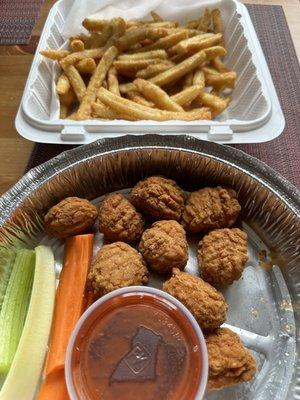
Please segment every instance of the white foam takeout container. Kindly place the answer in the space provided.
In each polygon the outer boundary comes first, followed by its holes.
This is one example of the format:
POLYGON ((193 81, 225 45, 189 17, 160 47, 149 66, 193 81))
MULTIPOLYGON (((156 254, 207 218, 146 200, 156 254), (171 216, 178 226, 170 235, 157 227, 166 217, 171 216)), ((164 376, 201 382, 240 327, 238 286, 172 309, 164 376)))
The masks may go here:
MULTIPOLYGON (((200 139, 215 141, 222 143, 256 143, 272 140, 282 133, 285 121, 266 61, 246 7, 236 0, 206 1, 203 7, 219 7, 221 11, 225 29, 224 33, 226 46, 228 52, 225 61, 229 67, 237 72, 237 80, 233 95, 233 99, 228 108, 215 121, 167 121, 163 122, 149 121, 139 121, 133 122, 121 120, 107 121, 92 120, 78 121, 55 119, 50 119, 51 112, 53 76, 58 74, 59 66, 53 66, 53 61, 46 59, 39 54, 40 50, 48 48, 58 49, 66 42, 61 32, 73 2, 72 0, 59 0, 52 8, 49 14, 42 33, 26 84, 20 106, 15 120, 16 128, 23 137, 33 141, 47 143, 81 144, 88 143, 100 138, 119 136, 126 133, 141 134, 152 132, 164 134, 168 133, 177 134, 189 134, 200 139)), ((180 23, 192 18, 186 14, 180 23)), ((130 8, 127 15, 130 20, 130 8)), ((200 8, 198 16, 202 13, 200 8)), ((169 15, 163 15, 166 19, 169 15)))

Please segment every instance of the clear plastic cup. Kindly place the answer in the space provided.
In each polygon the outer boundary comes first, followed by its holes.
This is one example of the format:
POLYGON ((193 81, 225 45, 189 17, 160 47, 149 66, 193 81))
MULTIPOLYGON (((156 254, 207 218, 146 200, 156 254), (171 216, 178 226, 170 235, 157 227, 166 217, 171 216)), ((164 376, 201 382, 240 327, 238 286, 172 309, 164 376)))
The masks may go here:
POLYGON ((109 400, 149 399, 166 400, 202 400, 205 393, 208 374, 208 359, 206 345, 201 329, 192 315, 178 300, 163 291, 148 287, 134 286, 116 290, 102 297, 86 310, 78 322, 71 336, 67 349, 65 369, 68 392, 71 400, 92 400, 96 399, 109 400))

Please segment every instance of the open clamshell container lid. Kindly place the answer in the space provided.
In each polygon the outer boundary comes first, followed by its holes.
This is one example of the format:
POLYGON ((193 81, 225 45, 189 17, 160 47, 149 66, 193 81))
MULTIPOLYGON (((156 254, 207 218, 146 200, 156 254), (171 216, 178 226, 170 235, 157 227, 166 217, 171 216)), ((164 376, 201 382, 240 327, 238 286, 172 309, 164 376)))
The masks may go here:
MULTIPOLYGON (((247 231, 249 259, 241 279, 223 291, 229 307, 227 326, 238 334, 246 346, 250 348, 256 359, 257 371, 255 378, 250 382, 205 395, 208 400, 298 400, 300 388, 299 332, 300 320, 300 193, 287 181, 263 163, 233 148, 198 140, 187 136, 162 136, 149 134, 144 136, 126 136, 110 139, 105 139, 68 151, 30 171, 9 191, 0 198, 0 242, 10 242, 12 235, 33 245, 46 241, 42 222, 45 212, 61 199, 73 195, 94 200, 107 193, 132 187, 140 180, 147 176, 160 174, 176 180, 183 189, 190 191, 201 187, 222 185, 232 187, 237 191, 242 210, 243 228, 247 231), (269 258, 261 262, 259 255, 262 249, 269 258)), ((196 255, 192 250, 187 271, 197 273, 196 255)), ((46 244, 51 244, 55 254, 62 245, 58 240, 48 240, 46 244)))

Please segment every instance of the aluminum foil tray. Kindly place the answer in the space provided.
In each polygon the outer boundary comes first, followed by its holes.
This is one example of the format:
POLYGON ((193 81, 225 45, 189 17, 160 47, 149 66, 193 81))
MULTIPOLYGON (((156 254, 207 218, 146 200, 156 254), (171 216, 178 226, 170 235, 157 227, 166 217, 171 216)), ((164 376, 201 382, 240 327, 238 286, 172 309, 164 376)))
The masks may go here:
MULTIPOLYGON (((185 136, 128 136, 111 139, 105 139, 68 151, 30 171, 8 192, 0 200, 0 241, 10 241, 12 236, 17 236, 21 242, 34 247, 37 243, 51 244, 55 253, 58 277, 60 271, 63 247, 62 242, 46 237, 43 232, 42 217, 49 208, 63 198, 72 195, 89 198, 96 204, 101 200, 101 196, 109 192, 120 190, 126 193, 138 180, 153 174, 160 174, 175 179, 187 192, 204 186, 224 185, 233 187, 237 191, 242 208, 243 226, 249 237, 249 260, 241 279, 223 291, 229 306, 228 319, 226 325, 239 334, 246 346, 252 350, 257 360, 258 370, 255 379, 250 382, 217 392, 207 393, 206 400, 300 400, 299 322, 300 317, 300 193, 287 181, 261 162, 235 149, 185 136)), ((190 257, 186 270, 197 275, 196 249, 199 238, 195 236, 190 241, 190 257)), ((160 279, 152 279, 149 284, 161 288, 160 279)), ((97 234, 95 252, 102 242, 101 234, 97 234)))

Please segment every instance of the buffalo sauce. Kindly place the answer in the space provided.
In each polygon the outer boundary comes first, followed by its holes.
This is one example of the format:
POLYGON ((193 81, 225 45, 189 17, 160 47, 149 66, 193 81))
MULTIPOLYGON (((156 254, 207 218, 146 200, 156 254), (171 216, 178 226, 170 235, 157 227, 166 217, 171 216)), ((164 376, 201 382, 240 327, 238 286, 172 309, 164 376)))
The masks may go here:
POLYGON ((71 371, 73 384, 77 398, 81 400, 130 400, 134 399, 151 400, 193 400, 197 392, 202 371, 201 356, 201 349, 198 338, 188 318, 175 305, 163 298, 149 293, 142 293, 134 292, 118 296, 105 302, 90 315, 81 327, 77 335, 74 343, 71 361, 71 371))

